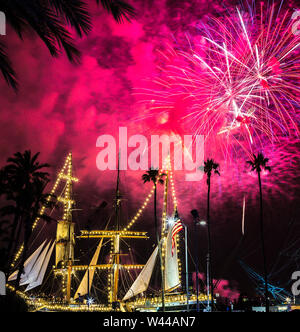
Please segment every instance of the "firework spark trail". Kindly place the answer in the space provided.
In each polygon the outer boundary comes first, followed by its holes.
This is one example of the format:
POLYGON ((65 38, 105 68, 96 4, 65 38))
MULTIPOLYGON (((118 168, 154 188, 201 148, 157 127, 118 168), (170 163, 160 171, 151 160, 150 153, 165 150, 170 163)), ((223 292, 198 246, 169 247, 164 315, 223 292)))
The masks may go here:
POLYGON ((243 12, 237 8, 234 15, 219 19, 213 18, 199 30, 203 34, 201 42, 193 46, 189 40, 189 50, 171 50, 165 54, 165 60, 170 62, 164 69, 162 76, 155 80, 156 84, 162 88, 155 91, 148 91, 151 98, 150 112, 180 112, 174 105, 174 100, 180 97, 190 102, 190 106, 179 116, 183 119, 191 121, 193 125, 194 134, 204 134, 208 140, 210 136, 221 136, 219 140, 231 145, 240 145, 246 150, 252 151, 262 144, 267 140, 273 143, 280 140, 281 136, 298 135, 298 125, 296 121, 299 107, 299 88, 296 83, 299 78, 299 37, 292 34, 292 27, 291 15, 289 11, 281 12, 281 8, 276 12, 274 4, 258 15, 253 12, 243 12))
POLYGON ((247 199, 254 199, 257 194, 256 188, 257 178, 245 165, 245 161, 251 159, 252 154, 261 151, 270 159, 273 170, 271 174, 261 174, 264 185, 271 197, 278 196, 293 197, 300 161, 298 153, 299 149, 299 85, 300 69, 299 36, 292 34, 292 12, 283 8, 282 4, 278 7, 272 5, 266 8, 262 3, 257 9, 253 4, 245 9, 228 10, 228 16, 209 18, 197 26, 197 34, 187 35, 186 44, 167 45, 163 51, 159 52, 160 58, 158 73, 149 83, 149 88, 139 92, 142 100, 144 121, 151 118, 151 131, 155 128, 162 133, 205 135, 205 155, 214 158, 221 164, 222 176, 218 179, 220 192, 227 192, 237 196, 247 192, 247 199))

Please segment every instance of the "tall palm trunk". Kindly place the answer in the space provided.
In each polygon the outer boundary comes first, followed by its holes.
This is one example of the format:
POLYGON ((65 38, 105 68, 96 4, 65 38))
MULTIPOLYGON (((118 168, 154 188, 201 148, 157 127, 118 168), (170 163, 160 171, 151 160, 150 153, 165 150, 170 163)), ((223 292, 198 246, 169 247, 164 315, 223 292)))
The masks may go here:
POLYGON ((260 195, 260 223, 261 243, 263 260, 264 275, 265 291, 265 298, 266 312, 269 312, 269 307, 268 288, 268 278, 267 267, 265 250, 264 235, 263 215, 263 206, 262 189, 260 172, 258 171, 258 176, 260 195))
POLYGON ((158 228, 157 217, 157 187, 155 182, 154 187, 154 213, 155 227, 156 239, 158 247, 160 261, 162 286, 162 307, 163 313, 165 310, 165 297, 164 280, 163 261, 162 256, 161 243, 160 245, 159 238, 158 228))
POLYGON ((209 272, 209 284, 210 285, 206 286, 210 288, 211 298, 211 311, 213 311, 213 307, 214 291, 212 273, 212 256, 211 241, 210 212, 210 184, 211 186, 210 180, 210 176, 208 176, 207 181, 208 186, 207 203, 207 218, 208 246, 209 272))

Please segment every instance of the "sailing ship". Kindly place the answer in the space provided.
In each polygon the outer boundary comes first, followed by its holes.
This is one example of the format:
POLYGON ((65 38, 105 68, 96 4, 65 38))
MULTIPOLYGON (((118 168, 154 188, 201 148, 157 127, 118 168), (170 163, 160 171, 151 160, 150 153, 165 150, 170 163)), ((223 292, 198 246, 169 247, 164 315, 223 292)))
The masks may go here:
MULTIPOLYGON (((20 289, 17 293, 24 298, 34 311, 153 311, 189 308, 197 303, 207 303, 206 295, 201 294, 197 297, 189 291, 187 281, 186 292, 183 294, 181 260, 179 256, 179 234, 173 230, 181 224, 178 212, 173 175, 168 160, 163 171, 165 175, 161 232, 161 236, 146 264, 122 263, 121 241, 125 239, 149 239, 147 232, 135 231, 131 230, 135 223, 141 218, 142 214, 154 192, 154 186, 150 191, 141 207, 125 227, 121 223, 121 203, 123 198, 120 192, 120 171, 117 172, 117 183, 114 201, 115 224, 113 228, 109 230, 108 225, 102 230, 81 230, 79 235, 75 236, 75 224, 72 218, 75 203, 72 196, 73 184, 79 180, 73 176, 72 165, 72 153, 69 153, 48 198, 56 194, 58 187, 63 183, 63 190, 57 199, 63 206, 63 217, 57 221, 56 234, 56 239, 44 240, 32 254, 26 260, 20 282, 20 289), (60 296, 52 299, 30 295, 32 290, 43 285, 51 257, 55 251, 55 264, 52 268, 53 275, 58 280, 60 296), (88 265, 78 265, 74 253, 76 239, 95 239, 99 241, 95 251, 88 265), (93 303, 90 295, 92 287, 95 282, 95 274, 98 270, 107 272, 107 303, 93 303), (149 297, 147 293, 153 272, 158 265, 161 272, 161 290, 157 295, 149 297), (129 288, 121 294, 119 285, 121 272, 132 270, 140 272, 129 288), (104 241, 110 242, 111 247, 109 255, 109 261, 102 264, 98 263, 100 254, 104 246, 104 241), (74 293, 72 285, 76 271, 84 271, 84 275, 74 293), (172 210, 172 216, 168 217, 168 205, 169 192, 171 192, 172 210)), ((8 287, 14 289, 10 283, 17 279, 18 270, 16 269, 18 260, 24 247, 21 246, 11 266, 14 271, 8 278, 8 287)), ((33 230, 38 226, 39 218, 33 223, 33 230)), ((41 214, 46 210, 43 206, 41 214)))

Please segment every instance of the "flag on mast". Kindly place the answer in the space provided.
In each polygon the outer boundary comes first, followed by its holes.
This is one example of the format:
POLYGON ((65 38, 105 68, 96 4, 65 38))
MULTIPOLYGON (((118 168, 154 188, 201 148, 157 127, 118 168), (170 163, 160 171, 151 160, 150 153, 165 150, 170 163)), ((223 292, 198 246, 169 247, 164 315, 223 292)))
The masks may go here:
POLYGON ((173 257, 174 250, 176 243, 176 236, 182 229, 183 231, 183 227, 182 224, 180 220, 177 220, 174 225, 172 229, 172 255, 173 257))

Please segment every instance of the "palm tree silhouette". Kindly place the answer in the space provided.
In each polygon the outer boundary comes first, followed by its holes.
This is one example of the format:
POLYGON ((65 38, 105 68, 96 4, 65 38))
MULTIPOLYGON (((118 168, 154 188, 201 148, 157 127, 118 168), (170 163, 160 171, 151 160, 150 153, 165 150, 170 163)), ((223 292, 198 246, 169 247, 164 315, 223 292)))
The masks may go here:
POLYGON ((97 3, 101 2, 103 8, 113 15, 114 19, 118 22, 123 22, 124 19, 128 21, 135 15, 135 11, 133 7, 129 4, 122 0, 96 0, 97 3))
POLYGON ((142 175, 142 179, 145 185, 146 182, 152 182, 154 187, 154 219, 155 231, 157 243, 158 245, 159 239, 158 229, 157 220, 157 183, 161 184, 165 184, 164 183, 163 177, 167 175, 165 173, 159 174, 159 170, 150 168, 146 173, 142 175))
MULTIPOLYGON (((87 9, 87 1, 83 0, 37 0, 33 1, 15 0, 6 1, 0 0, 0 11, 4 12, 7 22, 22 40, 25 31, 34 31, 44 43, 53 57, 58 57, 62 48, 71 62, 79 63, 80 58, 80 53, 74 44, 72 36, 68 29, 67 25, 73 28, 79 37, 88 34, 92 27, 90 15, 87 9)), ((96 0, 97 4, 101 3, 104 9, 113 15, 114 19, 118 22, 122 22, 124 19, 129 20, 135 13, 134 8, 122 0, 96 0)), ((16 90, 18 86, 16 75, 3 43, 0 43, 0 69, 7 83, 16 90)))
MULTIPOLYGON (((47 172, 41 170, 50 166, 47 164, 40 164, 38 161, 39 152, 32 156, 30 150, 26 150, 23 154, 19 152, 14 154, 14 157, 7 159, 8 163, 3 169, 6 179, 4 192, 6 196, 7 200, 13 201, 14 205, 8 205, 1 211, 3 215, 13 214, 14 216, 8 251, 9 256, 14 243, 16 244, 19 240, 20 235, 23 230, 24 236, 23 245, 24 249, 20 261, 16 284, 16 288, 18 288, 20 279, 24 268, 24 264, 27 257, 28 247, 34 221, 38 217, 47 221, 54 220, 45 214, 40 214, 41 205, 52 206, 54 203, 48 200, 49 194, 45 194, 44 190, 49 180, 47 172)), ((8 261, 10 262, 10 257, 8 261)))
POLYGON ((270 172, 271 170, 270 166, 267 166, 269 159, 264 157, 263 153, 258 153, 257 156, 253 153, 253 160, 247 161, 247 162, 251 167, 251 171, 255 171, 257 173, 258 177, 259 188, 260 198, 260 225, 261 243, 263 260, 264 276, 265 292, 265 296, 266 312, 269 312, 269 308, 268 287, 268 280, 267 267, 265 249, 264 233, 263 214, 263 201, 262 192, 261 173, 263 170, 268 171, 270 172))
MULTIPOLYGON (((144 183, 148 182, 152 182, 154 187, 154 221, 156 240, 158 247, 160 262, 161 267, 162 267, 162 253, 159 238, 157 220, 157 183, 161 184, 165 184, 164 183, 163 177, 167 175, 164 173, 159 173, 159 170, 150 168, 146 173, 142 175, 142 179, 144 183)), ((163 312, 165 308, 164 299, 164 286, 163 271, 161 268, 162 277, 162 300, 163 312)))
POLYGON ((212 257, 211 234, 210 213, 210 198, 211 180, 211 176, 214 172, 214 174, 218 174, 220 176, 219 168, 219 164, 215 163, 213 159, 206 159, 208 160, 204 162, 204 165, 203 170, 207 177, 207 184, 208 188, 207 197, 207 226, 208 244, 208 248, 209 270, 209 286, 211 294, 211 309, 213 312, 214 287, 213 285, 212 266, 212 257))

